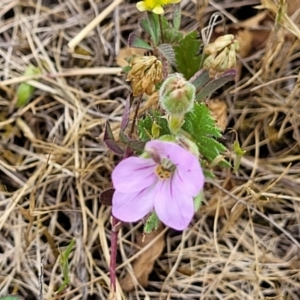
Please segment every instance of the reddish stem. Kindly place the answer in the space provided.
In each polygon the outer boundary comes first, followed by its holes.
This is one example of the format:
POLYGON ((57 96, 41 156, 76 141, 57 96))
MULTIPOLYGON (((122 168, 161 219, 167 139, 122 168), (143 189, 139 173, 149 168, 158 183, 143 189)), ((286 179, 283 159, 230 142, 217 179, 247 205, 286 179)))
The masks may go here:
POLYGON ((112 217, 112 222, 111 241, 111 250, 110 269, 110 281, 111 287, 112 287, 114 292, 116 292, 116 262, 117 250, 118 232, 117 225, 118 221, 113 215, 112 217))
MULTIPOLYGON (((110 284, 113 289, 114 292, 116 292, 116 262, 117 252, 118 232, 118 221, 112 214, 112 220, 111 241, 111 247, 110 268, 110 284)), ((138 112, 142 98, 142 94, 138 99, 137 104, 132 122, 132 126, 130 131, 128 135, 131 137, 134 131, 135 124, 138 112)), ((123 159, 127 158, 132 155, 132 151, 128 146, 123 157, 123 159)))

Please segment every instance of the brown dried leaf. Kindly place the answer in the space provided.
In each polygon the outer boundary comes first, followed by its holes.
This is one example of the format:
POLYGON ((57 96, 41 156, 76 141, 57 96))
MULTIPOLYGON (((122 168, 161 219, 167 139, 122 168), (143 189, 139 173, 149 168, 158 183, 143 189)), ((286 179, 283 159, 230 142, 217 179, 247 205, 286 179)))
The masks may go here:
MULTIPOLYGON (((133 266, 133 274, 127 273, 125 277, 120 280, 120 284, 124 292, 128 292, 134 289, 135 285, 132 279, 132 276, 135 276, 139 283, 144 287, 148 285, 148 278, 150 273, 152 272, 155 261, 161 254, 165 246, 164 235, 161 235, 151 247, 144 252, 134 261, 133 266)), ((137 245, 142 248, 146 246, 162 232, 163 228, 162 225, 158 230, 148 235, 144 236, 141 234, 137 235, 137 245)))
POLYGON ((227 123, 227 107, 226 102, 216 98, 214 99, 209 100, 208 105, 213 117, 216 121, 219 128, 223 131, 226 129, 227 123))
MULTIPOLYGON (((300 7, 300 0, 287 0, 287 13, 290 17, 291 16, 298 10, 299 10, 300 7)), ((296 24, 297 22, 297 25, 300 20, 299 19, 299 11, 298 12, 298 17, 296 19, 296 24)))

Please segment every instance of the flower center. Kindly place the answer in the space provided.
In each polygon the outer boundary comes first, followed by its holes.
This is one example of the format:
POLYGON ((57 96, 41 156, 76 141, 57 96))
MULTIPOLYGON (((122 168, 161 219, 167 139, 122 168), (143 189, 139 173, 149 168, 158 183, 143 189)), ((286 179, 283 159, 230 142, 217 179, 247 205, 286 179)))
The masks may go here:
POLYGON ((168 179, 171 177, 174 172, 176 167, 170 160, 166 159, 162 159, 161 163, 156 166, 155 172, 159 179, 163 180, 168 179))

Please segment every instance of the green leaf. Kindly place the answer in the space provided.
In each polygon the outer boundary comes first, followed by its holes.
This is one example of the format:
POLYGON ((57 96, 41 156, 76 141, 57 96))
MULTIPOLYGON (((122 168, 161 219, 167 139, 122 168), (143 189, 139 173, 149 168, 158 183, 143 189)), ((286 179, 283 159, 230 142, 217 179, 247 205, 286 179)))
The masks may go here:
POLYGON ((201 57, 198 53, 200 46, 200 42, 197 38, 198 32, 192 31, 182 38, 178 45, 174 47, 176 60, 177 70, 178 72, 182 73, 187 80, 189 79, 200 69, 201 57))
POLYGON ((131 67, 132 66, 129 65, 125 66, 122 68, 122 72, 126 74, 129 73, 130 69, 131 71, 131 67))
POLYGON ((140 139, 144 142, 151 140, 152 136, 153 129, 153 125, 159 127, 159 136, 168 135, 170 134, 170 131, 168 127, 168 123, 166 119, 161 116, 158 112, 154 111, 148 115, 138 121, 138 125, 137 128, 140 139))
POLYGON ((197 92, 200 89, 209 82, 210 78, 209 76, 209 72, 207 70, 203 69, 202 69, 193 75, 193 77, 189 80, 195 87, 197 92))
POLYGON ((61 253, 60 258, 60 266, 63 274, 63 278, 64 278, 63 282, 59 288, 56 292, 56 293, 60 293, 61 292, 68 286, 69 282, 69 266, 68 264, 69 256, 72 250, 75 243, 75 242, 74 238, 70 243, 65 251, 61 253))
POLYGON ((162 32, 163 30, 164 43, 171 44, 171 45, 176 44, 182 39, 183 35, 178 29, 174 28, 171 23, 170 24, 164 16, 161 16, 162 32))
POLYGON ((234 167, 233 165, 234 172, 237 172, 240 166, 241 160, 244 155, 245 155, 246 151, 241 148, 239 143, 236 139, 233 144, 233 148, 234 152, 236 155, 234 162, 234 167))
MULTIPOLYGON (((217 141, 217 138, 220 138, 222 136, 221 131, 217 126, 215 120, 211 116, 210 111, 207 106, 203 103, 195 103, 193 111, 188 113, 185 117, 185 122, 182 128, 188 133, 197 145, 200 153, 204 158, 211 162, 215 159, 227 149, 224 145, 217 141)), ((231 165, 224 159, 220 161, 219 165, 226 167, 231 165)))
POLYGON ((149 217, 148 217, 146 222, 144 226, 144 232, 145 234, 149 234, 153 231, 158 229, 160 222, 160 221, 155 212, 151 213, 149 217))
POLYGON ((0 300, 19 300, 24 299, 22 297, 14 295, 7 295, 9 296, 0 297, 0 300))
MULTIPOLYGON (((24 107, 29 101, 33 94, 35 90, 35 87, 25 82, 23 82, 18 86, 17 93, 17 99, 16 106, 17 108, 24 107)), ((34 66, 33 65, 29 65, 25 71, 24 75, 26 76, 30 76, 37 75, 40 73, 40 70, 34 66)))
POLYGON ((176 4, 178 5, 174 5, 173 18, 173 27, 176 31, 177 30, 180 28, 181 18, 181 9, 180 4, 176 4))
POLYGON ((203 101, 207 98, 211 96, 212 93, 224 85, 228 82, 234 79, 236 75, 236 71, 235 69, 231 69, 226 71, 217 78, 213 79, 206 84, 200 91, 196 96, 196 101, 203 101))
POLYGON ((128 42, 129 47, 138 48, 148 50, 153 50, 153 49, 150 45, 140 38, 134 33, 132 33, 129 35, 128 42))
POLYGON ((159 21, 159 16, 151 12, 147 12, 147 18, 148 26, 146 25, 147 30, 150 35, 153 42, 154 46, 157 46, 159 43, 161 34, 160 30, 159 21))

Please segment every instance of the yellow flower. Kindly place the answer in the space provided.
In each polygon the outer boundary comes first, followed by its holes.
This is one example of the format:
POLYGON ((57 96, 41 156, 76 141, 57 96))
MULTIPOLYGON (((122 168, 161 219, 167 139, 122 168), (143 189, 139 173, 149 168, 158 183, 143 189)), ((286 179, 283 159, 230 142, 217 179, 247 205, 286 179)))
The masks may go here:
POLYGON ((164 12, 163 6, 165 5, 178 3, 182 0, 145 0, 143 1, 139 1, 136 5, 137 9, 140 11, 151 11, 156 14, 163 14, 164 12))

